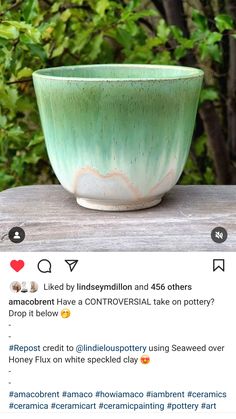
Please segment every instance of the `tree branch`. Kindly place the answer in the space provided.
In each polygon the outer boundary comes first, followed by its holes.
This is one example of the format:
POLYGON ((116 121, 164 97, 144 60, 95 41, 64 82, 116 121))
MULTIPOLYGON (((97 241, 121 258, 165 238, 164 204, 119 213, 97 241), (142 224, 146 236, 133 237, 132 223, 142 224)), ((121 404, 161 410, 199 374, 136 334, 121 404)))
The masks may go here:
POLYGON ((227 11, 231 16, 233 18, 236 24, 236 4, 234 0, 226 0, 226 9, 227 11))
POLYGON ((225 0, 218 0, 218 7, 219 13, 224 13, 225 11, 225 0))
POLYGON ((214 30, 216 29, 214 19, 214 11, 210 1, 208 0, 200 0, 204 14, 207 18, 210 25, 209 25, 212 30, 214 30))
POLYGON ((139 18, 138 21, 145 26, 154 34, 156 34, 156 31, 152 24, 146 19, 142 18, 139 18))
POLYGON ((16 80, 14 81, 6 82, 7 85, 22 83, 31 82, 32 80, 32 78, 26 78, 24 79, 16 80))
MULTIPOLYGON (((228 135, 228 142, 231 155, 234 160, 236 160, 236 39, 229 35, 229 67, 227 89, 228 93, 227 108, 228 135)), ((236 5, 235 0, 226 0, 226 7, 227 11, 231 16, 236 23, 236 5)))
MULTIPOLYGON (((226 145, 226 137, 222 127, 222 124, 213 102, 207 101, 201 107, 199 112, 201 117, 208 140, 208 145, 211 150, 215 168, 217 180, 218 183, 225 184, 230 184, 232 181, 232 174, 230 168, 230 162, 228 152, 226 145)), ((189 32, 184 12, 182 0, 176 0, 173 6, 173 0, 165 0, 164 5, 167 17, 168 23, 172 25, 177 25, 183 32, 186 37, 189 37, 189 32)), ((197 66, 199 65, 197 57, 191 53, 187 54, 185 65, 197 66)))
POLYGON ((225 137, 219 118, 212 102, 208 101, 205 101, 200 108, 200 113, 208 139, 208 143, 214 162, 217 180, 217 183, 222 184, 230 184, 232 175, 231 170, 230 160, 228 155, 225 141, 225 137))
POLYGON ((162 16, 165 20, 166 18, 165 8, 164 8, 162 0, 151 0, 154 5, 159 12, 162 16))
POLYGON ((164 0, 164 7, 166 15, 167 21, 169 24, 177 26, 181 29, 185 37, 188 37, 189 33, 185 17, 184 11, 183 4, 182 0, 175 0, 173 3, 173 0, 164 0))
MULTIPOLYGON (((173 0, 164 0, 164 6, 168 24, 178 26, 182 31, 184 36, 187 38, 189 37, 189 32, 184 12, 183 4, 182 0, 175 0, 175 4, 173 6, 173 0)), ((194 56, 193 56, 192 52, 189 52, 186 57, 182 60, 183 64, 189 66, 194 66, 196 65, 196 61, 194 56)))

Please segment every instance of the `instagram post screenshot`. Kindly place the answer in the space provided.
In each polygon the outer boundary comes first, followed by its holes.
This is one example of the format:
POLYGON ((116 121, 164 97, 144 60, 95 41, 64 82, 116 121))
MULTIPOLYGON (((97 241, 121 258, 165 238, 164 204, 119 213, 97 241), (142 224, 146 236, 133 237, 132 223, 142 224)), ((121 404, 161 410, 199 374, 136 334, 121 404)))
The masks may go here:
POLYGON ((0 4, 0 302, 1 306, 0 351, 0 419, 75 419, 137 418, 190 419, 236 419, 236 336, 235 331, 236 303, 236 6, 234 0, 4 0, 0 4))

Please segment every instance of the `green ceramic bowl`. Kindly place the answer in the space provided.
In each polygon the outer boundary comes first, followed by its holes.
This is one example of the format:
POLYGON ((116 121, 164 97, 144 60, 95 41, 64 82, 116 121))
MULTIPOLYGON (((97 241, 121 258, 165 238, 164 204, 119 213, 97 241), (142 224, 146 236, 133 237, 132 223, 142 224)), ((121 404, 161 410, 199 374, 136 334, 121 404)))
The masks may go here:
POLYGON ((35 90, 50 161, 57 177, 64 188, 75 195, 79 204, 89 208, 105 210, 129 210, 146 208, 158 204, 165 193, 175 185, 181 174, 189 152, 203 76, 203 72, 199 69, 175 66, 113 64, 49 68, 36 71, 33 75, 35 90))

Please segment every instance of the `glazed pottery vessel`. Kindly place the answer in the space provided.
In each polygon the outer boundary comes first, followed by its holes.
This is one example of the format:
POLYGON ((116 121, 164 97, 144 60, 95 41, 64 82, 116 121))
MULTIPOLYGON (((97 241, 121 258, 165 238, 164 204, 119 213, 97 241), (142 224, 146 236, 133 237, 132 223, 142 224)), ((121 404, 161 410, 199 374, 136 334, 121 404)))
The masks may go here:
POLYGON ((159 203, 165 193, 175 185, 181 174, 189 152, 203 75, 201 70, 187 67, 154 65, 104 64, 49 68, 36 71, 33 75, 35 90, 48 152, 53 169, 61 184, 76 197, 78 204, 88 208, 115 211, 139 209, 150 207, 159 203))

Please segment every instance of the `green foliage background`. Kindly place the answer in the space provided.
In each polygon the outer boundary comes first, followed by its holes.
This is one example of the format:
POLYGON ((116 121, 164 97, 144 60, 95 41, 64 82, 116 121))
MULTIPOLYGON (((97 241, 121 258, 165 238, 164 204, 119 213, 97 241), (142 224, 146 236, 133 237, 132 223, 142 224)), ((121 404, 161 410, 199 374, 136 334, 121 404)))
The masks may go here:
MULTIPOLYGON (((186 38, 180 28, 168 24, 152 2, 138 0, 124 1, 98 0, 45 1, 33 0, 17 1, 13 2, 6 1, 0 2, 0 190, 20 185, 57 182, 48 161, 31 78, 32 72, 38 68, 65 65, 96 63, 138 63, 161 64, 184 64, 186 55, 193 50, 204 70, 211 69, 214 64, 221 66, 223 61, 222 38, 226 35, 235 36, 233 19, 224 13, 216 13, 213 26, 201 11, 193 7, 188 8, 190 35, 186 38)), ((181 179, 181 183, 188 184, 215 183, 214 165, 207 146, 206 135, 198 120, 199 126, 196 130, 190 157, 186 165, 184 174, 181 179)), ((219 100, 219 91, 217 83, 210 76, 201 94, 201 102, 212 101, 217 104, 219 100)))

